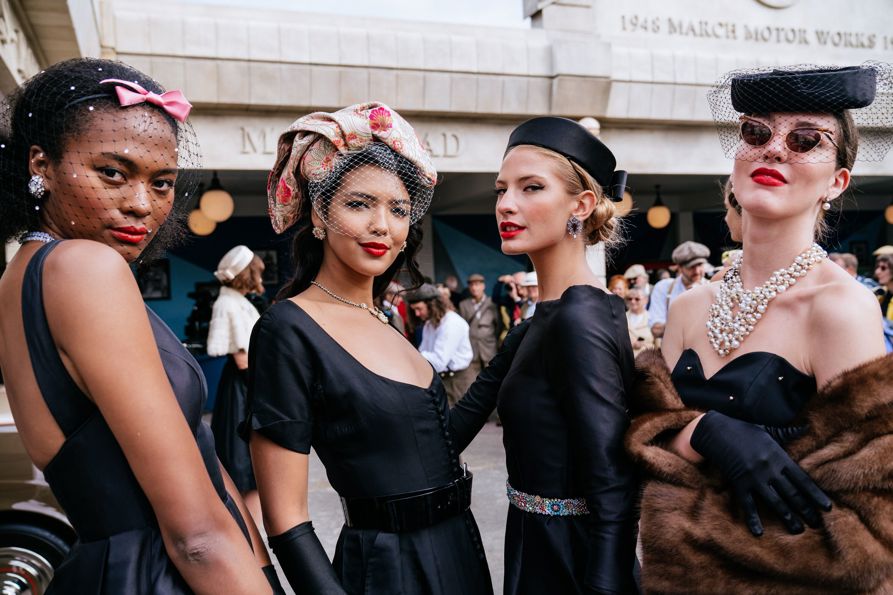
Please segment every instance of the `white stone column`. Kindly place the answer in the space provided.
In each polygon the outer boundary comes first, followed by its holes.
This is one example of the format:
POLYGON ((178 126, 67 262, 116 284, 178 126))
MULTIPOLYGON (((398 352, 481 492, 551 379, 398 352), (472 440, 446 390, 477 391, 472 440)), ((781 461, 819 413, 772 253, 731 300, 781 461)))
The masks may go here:
POLYGON ((606 288, 606 261, 604 243, 600 243, 586 247, 586 257, 587 263, 592 271, 599 279, 603 287, 606 288))
POLYGON ((21 246, 17 241, 11 241, 6 243, 5 248, 5 260, 7 264, 8 264, 17 252, 21 246))

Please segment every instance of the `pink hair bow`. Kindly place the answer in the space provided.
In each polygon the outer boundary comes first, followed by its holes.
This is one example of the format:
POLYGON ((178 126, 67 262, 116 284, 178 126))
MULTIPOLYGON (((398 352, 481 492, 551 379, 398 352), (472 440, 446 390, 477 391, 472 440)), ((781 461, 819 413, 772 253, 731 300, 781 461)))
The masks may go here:
POLYGON ((116 79, 104 79, 99 84, 112 83, 118 84, 115 88, 120 105, 124 107, 146 102, 160 107, 179 122, 185 122, 192 108, 191 104, 179 90, 168 91, 160 95, 156 93, 148 91, 135 82, 116 79))

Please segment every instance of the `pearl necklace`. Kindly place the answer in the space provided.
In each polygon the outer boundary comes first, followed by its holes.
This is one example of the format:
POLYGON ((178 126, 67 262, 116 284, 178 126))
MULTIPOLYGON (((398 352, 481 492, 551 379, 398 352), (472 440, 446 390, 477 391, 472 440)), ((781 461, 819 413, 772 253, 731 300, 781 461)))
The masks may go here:
POLYGON ((720 357, 724 357, 739 347, 743 341, 753 330, 767 309, 770 301, 793 285, 826 257, 827 253, 816 243, 796 257, 789 267, 775 271, 764 284, 751 290, 744 290, 740 274, 743 255, 739 255, 733 262, 721 281, 716 301, 711 305, 706 325, 708 339, 712 347, 720 357), (737 305, 737 311, 733 312, 737 305))
POLYGON ((369 312, 374 317, 384 324, 388 324, 388 317, 376 306, 369 306, 365 303, 356 303, 347 299, 337 295, 333 292, 319 283, 314 279, 311 283, 319 288, 331 297, 345 304, 365 310, 369 312))

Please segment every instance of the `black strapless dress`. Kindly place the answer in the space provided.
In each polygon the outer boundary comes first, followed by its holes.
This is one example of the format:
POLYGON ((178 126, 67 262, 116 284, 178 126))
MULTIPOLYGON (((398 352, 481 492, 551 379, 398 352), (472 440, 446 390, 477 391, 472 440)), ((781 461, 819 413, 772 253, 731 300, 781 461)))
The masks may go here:
POLYGON ((687 406, 705 411, 714 410, 734 418, 753 423, 774 426, 784 426, 792 423, 816 390, 815 379, 800 371, 784 358, 773 353, 761 351, 745 353, 731 360, 708 379, 704 375, 699 355, 692 349, 685 349, 670 375, 674 386, 683 401, 687 406))
MULTIPOLYGON (((60 242, 56 241, 43 246, 28 263, 23 284, 22 300, 23 320, 31 363, 43 398, 65 436, 63 445, 44 470, 44 477, 79 537, 69 555, 56 571, 47 593, 81 595, 106 594, 180 594, 192 592, 166 553, 156 518, 150 504, 130 468, 124 454, 98 409, 80 390, 67 372, 58 353, 47 322, 42 297, 42 277, 44 260, 60 242)), ((164 367, 181 409, 194 435, 209 475, 220 499, 224 502, 248 539, 247 530, 236 506, 229 498, 220 474, 210 429, 200 420, 207 385, 198 364, 159 317, 146 309, 164 367)), ((123 365, 110 358, 109 365, 123 365)))
MULTIPOLYGON (((246 425, 287 450, 308 455, 312 446, 326 469, 327 479, 340 496, 347 498, 382 497, 440 487, 462 477, 458 456, 484 422, 493 407, 484 407, 463 419, 461 412, 450 411, 439 376, 432 371, 432 382, 427 388, 392 380, 371 372, 339 345, 305 311, 289 299, 269 307, 253 330, 249 351, 249 416, 246 425)), ((333 566, 344 590, 351 595, 492 595, 492 587, 480 535, 471 510, 422 530, 398 533, 343 527, 337 543, 333 566)))

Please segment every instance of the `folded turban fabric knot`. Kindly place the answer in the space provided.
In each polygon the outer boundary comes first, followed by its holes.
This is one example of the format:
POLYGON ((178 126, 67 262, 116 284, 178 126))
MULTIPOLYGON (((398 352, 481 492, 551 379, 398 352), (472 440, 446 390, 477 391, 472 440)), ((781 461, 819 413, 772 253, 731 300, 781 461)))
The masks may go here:
POLYGON ((229 250, 221 259, 214 274, 217 279, 222 283, 231 281, 246 268, 250 265, 255 255, 249 248, 243 245, 239 245, 229 250))
POLYGON ((280 234, 296 223, 307 187, 301 184, 301 180, 319 182, 331 173, 339 156, 361 150, 373 143, 382 143, 411 162, 418 168, 421 182, 433 187, 437 180, 437 173, 430 156, 409 124, 396 112, 382 103, 368 102, 347 107, 333 113, 315 112, 297 119, 279 138, 276 162, 269 175, 267 189, 269 213, 274 230, 280 234))

